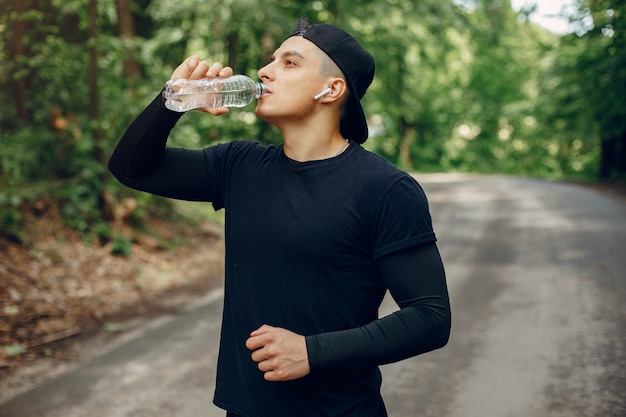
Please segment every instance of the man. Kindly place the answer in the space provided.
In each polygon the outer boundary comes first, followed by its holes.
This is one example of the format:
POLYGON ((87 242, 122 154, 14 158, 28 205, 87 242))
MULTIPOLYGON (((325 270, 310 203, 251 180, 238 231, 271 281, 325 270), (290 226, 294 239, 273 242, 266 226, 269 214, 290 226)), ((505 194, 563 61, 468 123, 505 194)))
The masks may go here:
MULTIPOLYGON (((360 100, 374 77, 374 60, 351 35, 336 27, 303 21, 275 52, 270 62, 257 72, 265 89, 256 106, 256 116, 276 126, 284 136, 282 145, 263 146, 253 141, 235 141, 196 151, 166 147, 167 136, 182 115, 165 109, 163 99, 158 96, 130 126, 110 159, 110 170, 122 183, 141 190, 173 198, 211 202, 217 210, 224 208, 226 249, 224 309, 214 402, 231 416, 248 417, 378 417, 387 416, 380 392, 381 378, 378 366, 445 346, 450 333, 450 309, 443 265, 436 245, 426 198, 416 180, 360 146, 367 138, 367 127, 360 100), (387 289, 401 308, 397 313, 379 319, 377 311, 387 289)), ((172 78, 228 77, 233 69, 208 64, 194 56, 184 61, 172 74, 172 78)), ((214 115, 224 114, 228 109, 202 109, 214 115)))

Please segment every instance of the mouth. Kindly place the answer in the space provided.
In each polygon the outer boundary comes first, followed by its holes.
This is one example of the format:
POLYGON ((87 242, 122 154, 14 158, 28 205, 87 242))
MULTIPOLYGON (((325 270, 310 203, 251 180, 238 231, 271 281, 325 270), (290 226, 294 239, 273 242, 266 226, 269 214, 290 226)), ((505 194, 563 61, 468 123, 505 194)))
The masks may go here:
POLYGON ((270 89, 265 85, 263 84, 261 97, 268 95, 271 95, 272 93, 271 89, 270 89))

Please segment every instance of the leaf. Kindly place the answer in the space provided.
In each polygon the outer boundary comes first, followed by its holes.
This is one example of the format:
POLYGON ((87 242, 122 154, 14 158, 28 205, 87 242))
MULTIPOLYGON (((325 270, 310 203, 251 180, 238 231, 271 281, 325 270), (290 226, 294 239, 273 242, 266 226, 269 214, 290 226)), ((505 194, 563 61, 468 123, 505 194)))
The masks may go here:
POLYGON ((17 315, 19 312, 19 307, 15 305, 9 305, 4 307, 3 311, 5 315, 12 316, 17 315))
POLYGON ((108 322, 103 325, 103 330, 109 332, 119 332, 123 330, 124 330, 124 326, 122 323, 116 322, 108 322))
POLYGON ((26 350, 22 345, 18 344, 11 344, 13 345, 9 345, 5 346, 5 353, 9 356, 15 356, 20 355, 26 352, 26 350))

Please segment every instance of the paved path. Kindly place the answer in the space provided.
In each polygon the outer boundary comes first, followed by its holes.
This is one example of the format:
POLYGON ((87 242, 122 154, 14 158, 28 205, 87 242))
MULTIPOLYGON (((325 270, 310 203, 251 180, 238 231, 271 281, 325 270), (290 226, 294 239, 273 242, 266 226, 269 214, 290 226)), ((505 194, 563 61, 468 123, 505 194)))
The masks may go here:
MULTIPOLYGON (((383 368, 385 397, 391 417, 562 417, 626 417, 626 203, 578 186, 533 180, 488 176, 427 175, 418 177, 426 189, 448 275, 453 311, 453 333, 447 348, 383 368)), ((209 295, 201 305, 177 315, 163 317, 118 346, 90 362, 1 404, 0 417, 224 417, 224 413, 211 404, 222 299, 219 291, 209 295)), ((380 313, 386 314, 395 308, 387 299, 380 313)))

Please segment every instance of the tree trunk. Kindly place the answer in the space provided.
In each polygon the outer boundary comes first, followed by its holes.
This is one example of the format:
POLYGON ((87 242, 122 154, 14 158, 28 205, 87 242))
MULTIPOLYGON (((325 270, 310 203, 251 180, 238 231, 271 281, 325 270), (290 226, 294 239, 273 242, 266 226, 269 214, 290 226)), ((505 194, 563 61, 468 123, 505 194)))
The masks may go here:
MULTIPOLYGON (((27 24, 23 19, 23 15, 26 11, 28 7, 26 0, 15 0, 15 14, 16 18, 11 19, 11 28, 13 35, 10 50, 10 59, 14 64, 13 73, 19 72, 22 59, 26 55, 25 44, 25 39, 27 24)), ((14 100, 17 112, 17 118, 22 126, 28 125, 29 120, 29 116, 27 104, 27 92, 28 86, 26 81, 27 77, 21 77, 16 80, 11 80, 10 76, 9 81, 11 96, 14 100)))
POLYGON ((620 178, 626 178, 626 130, 616 139, 616 169, 617 173, 620 178))
POLYGON ((228 49, 227 65, 233 68, 236 73, 240 72, 242 70, 238 66, 239 36, 237 32, 233 32, 227 36, 227 51, 228 49))
POLYGON ((402 138, 400 143, 398 159, 400 167, 407 170, 411 170, 415 168, 414 167, 411 155, 411 149, 414 142, 415 141, 416 131, 415 127, 405 123, 402 134, 402 138))
POLYGON ((610 179, 612 175, 614 166, 615 144, 615 137, 601 138, 601 151, 600 160, 599 175, 600 179, 605 180, 610 179))
POLYGON ((135 56, 134 49, 128 45, 135 38, 136 34, 135 23, 133 15, 131 11, 129 0, 117 0, 118 29, 119 35, 124 43, 124 59, 123 63, 124 79, 130 80, 140 75, 140 66, 135 56))
POLYGON ((98 59, 97 42, 97 0, 89 0, 88 7, 89 18, 88 22, 88 42, 89 64, 89 79, 90 103, 90 119, 96 122, 99 118, 99 98, 98 79, 99 73, 97 59, 98 59))
POLYGON ((88 42, 89 64, 89 80, 90 102, 90 119, 95 127, 93 132, 94 138, 94 146, 93 155, 95 160, 101 163, 105 163, 105 158, 103 150, 102 137, 103 136, 98 124, 100 118, 99 95, 99 88, 98 83, 99 75, 98 60, 97 37, 97 0, 89 0, 88 7, 88 42))

